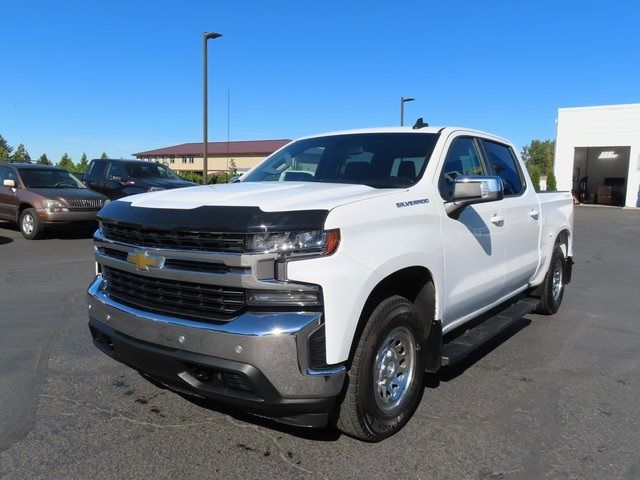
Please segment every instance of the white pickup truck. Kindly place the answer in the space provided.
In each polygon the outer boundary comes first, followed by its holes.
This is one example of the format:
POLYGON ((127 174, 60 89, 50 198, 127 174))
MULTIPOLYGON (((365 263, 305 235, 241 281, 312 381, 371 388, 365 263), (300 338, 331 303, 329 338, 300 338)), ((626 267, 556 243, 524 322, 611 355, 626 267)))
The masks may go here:
POLYGON ((424 127, 357 130, 308 137, 289 143, 246 174, 239 183, 205 186, 141 194, 112 202, 99 212, 100 227, 94 236, 97 276, 88 291, 89 325, 95 345, 111 357, 135 369, 158 385, 296 425, 321 426, 331 422, 345 433, 366 441, 378 441, 395 433, 409 420, 421 397, 423 374, 453 363, 528 313, 555 314, 571 275, 573 211, 571 194, 562 192, 537 194, 512 144, 499 137, 469 129, 424 127))

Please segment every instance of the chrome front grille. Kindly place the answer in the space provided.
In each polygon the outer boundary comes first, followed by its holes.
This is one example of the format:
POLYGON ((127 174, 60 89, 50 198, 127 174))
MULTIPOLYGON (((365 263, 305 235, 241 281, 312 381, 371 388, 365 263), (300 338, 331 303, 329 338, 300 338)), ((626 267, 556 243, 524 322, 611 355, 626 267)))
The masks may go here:
POLYGON ((235 234, 200 232, 177 232, 165 230, 158 230, 146 229, 130 226, 126 226, 103 222, 101 225, 103 234, 106 239, 126 244, 150 248, 161 248, 183 250, 240 253, 245 251, 246 234, 235 234))
POLYGON ((64 198, 64 200, 71 208, 76 209, 98 209, 102 208, 103 204, 103 200, 98 198, 90 198, 72 197, 64 198))
POLYGON ((231 316, 240 312, 245 306, 245 293, 243 289, 216 286, 202 283, 196 283, 150 277, 103 266, 101 272, 106 283, 105 294, 112 299, 121 303, 145 310, 163 314, 209 321, 226 321, 231 316))

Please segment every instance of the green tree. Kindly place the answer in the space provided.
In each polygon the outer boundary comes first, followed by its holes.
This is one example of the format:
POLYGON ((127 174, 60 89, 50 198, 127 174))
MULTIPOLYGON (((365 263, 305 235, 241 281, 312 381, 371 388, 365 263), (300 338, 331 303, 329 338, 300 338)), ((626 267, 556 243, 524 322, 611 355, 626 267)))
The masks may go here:
POLYGON ((70 156, 66 153, 65 153, 61 158, 59 162, 58 161, 58 166, 72 172, 75 170, 75 166, 70 156))
POLYGON ((551 169, 550 169, 547 175, 546 190, 549 191, 556 191, 557 189, 557 184, 556 179, 553 168, 551 169))
POLYGON ((527 165, 534 165, 538 167, 539 173, 543 175, 548 173, 553 167, 555 146, 555 140, 536 140, 531 141, 529 145, 525 145, 522 150, 522 158, 527 165))
POLYGON ((102 152, 102 155, 101 153, 100 159, 107 159, 109 158, 107 153, 106 152, 102 152))
POLYGON ((11 154, 13 150, 13 149, 8 143, 2 135, 0 135, 0 163, 6 163, 10 161, 11 154))
POLYGON ((82 173, 86 172, 88 165, 88 159, 86 153, 83 153, 80 161, 76 167, 76 172, 81 173, 82 173))
POLYGON ((540 170, 538 166, 536 165, 531 164, 527 164, 527 169, 536 192, 540 192, 541 189, 540 184, 540 170))
POLYGON ((31 158, 24 145, 20 143, 13 154, 10 159, 10 162, 15 163, 31 163, 31 158))
POLYGON ((45 153, 44 153, 38 158, 37 163, 43 165, 51 165, 51 163, 45 153))
POLYGON ((232 157, 229 162, 229 172, 232 177, 237 175, 237 166, 234 159, 232 157))

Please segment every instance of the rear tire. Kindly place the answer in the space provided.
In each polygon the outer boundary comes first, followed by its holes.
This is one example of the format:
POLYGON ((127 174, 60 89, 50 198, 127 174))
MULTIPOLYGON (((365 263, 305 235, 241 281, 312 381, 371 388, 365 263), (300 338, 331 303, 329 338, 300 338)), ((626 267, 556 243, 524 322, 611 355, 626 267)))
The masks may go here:
POLYGON ((43 228, 42 222, 40 221, 36 210, 32 208, 27 208, 20 213, 19 223, 19 227, 22 234, 25 238, 30 240, 37 239, 42 234, 43 228))
POLYGON ((427 332, 413 303, 401 296, 396 295, 381 301, 371 314, 358 342, 352 363, 347 375, 347 385, 345 395, 338 412, 337 426, 343 433, 358 439, 371 442, 378 442, 398 432, 410 419, 421 398, 424 367, 424 355, 421 349, 427 332))
POLYGON ((557 312, 561 304, 563 298, 565 283, 565 256, 560 246, 556 244, 553 251, 549 269, 541 286, 541 292, 540 301, 534 312, 543 315, 552 315, 557 312))

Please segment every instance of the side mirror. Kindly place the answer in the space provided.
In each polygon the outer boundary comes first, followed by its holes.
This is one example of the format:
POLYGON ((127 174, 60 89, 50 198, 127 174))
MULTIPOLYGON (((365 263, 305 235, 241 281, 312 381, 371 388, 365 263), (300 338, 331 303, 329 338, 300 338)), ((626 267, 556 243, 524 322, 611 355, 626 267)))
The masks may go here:
POLYGON ((469 205, 502 200, 504 196, 504 190, 502 180, 499 176, 461 176, 455 179, 452 201, 445 204, 445 209, 449 217, 457 219, 464 209, 469 205))
POLYGON ((3 186, 10 188, 16 188, 16 184, 15 180, 11 179, 7 179, 3 180, 3 186))
POLYGON ((121 176, 117 175, 110 175, 109 178, 109 180, 117 182, 122 182, 123 180, 123 178, 121 176))

